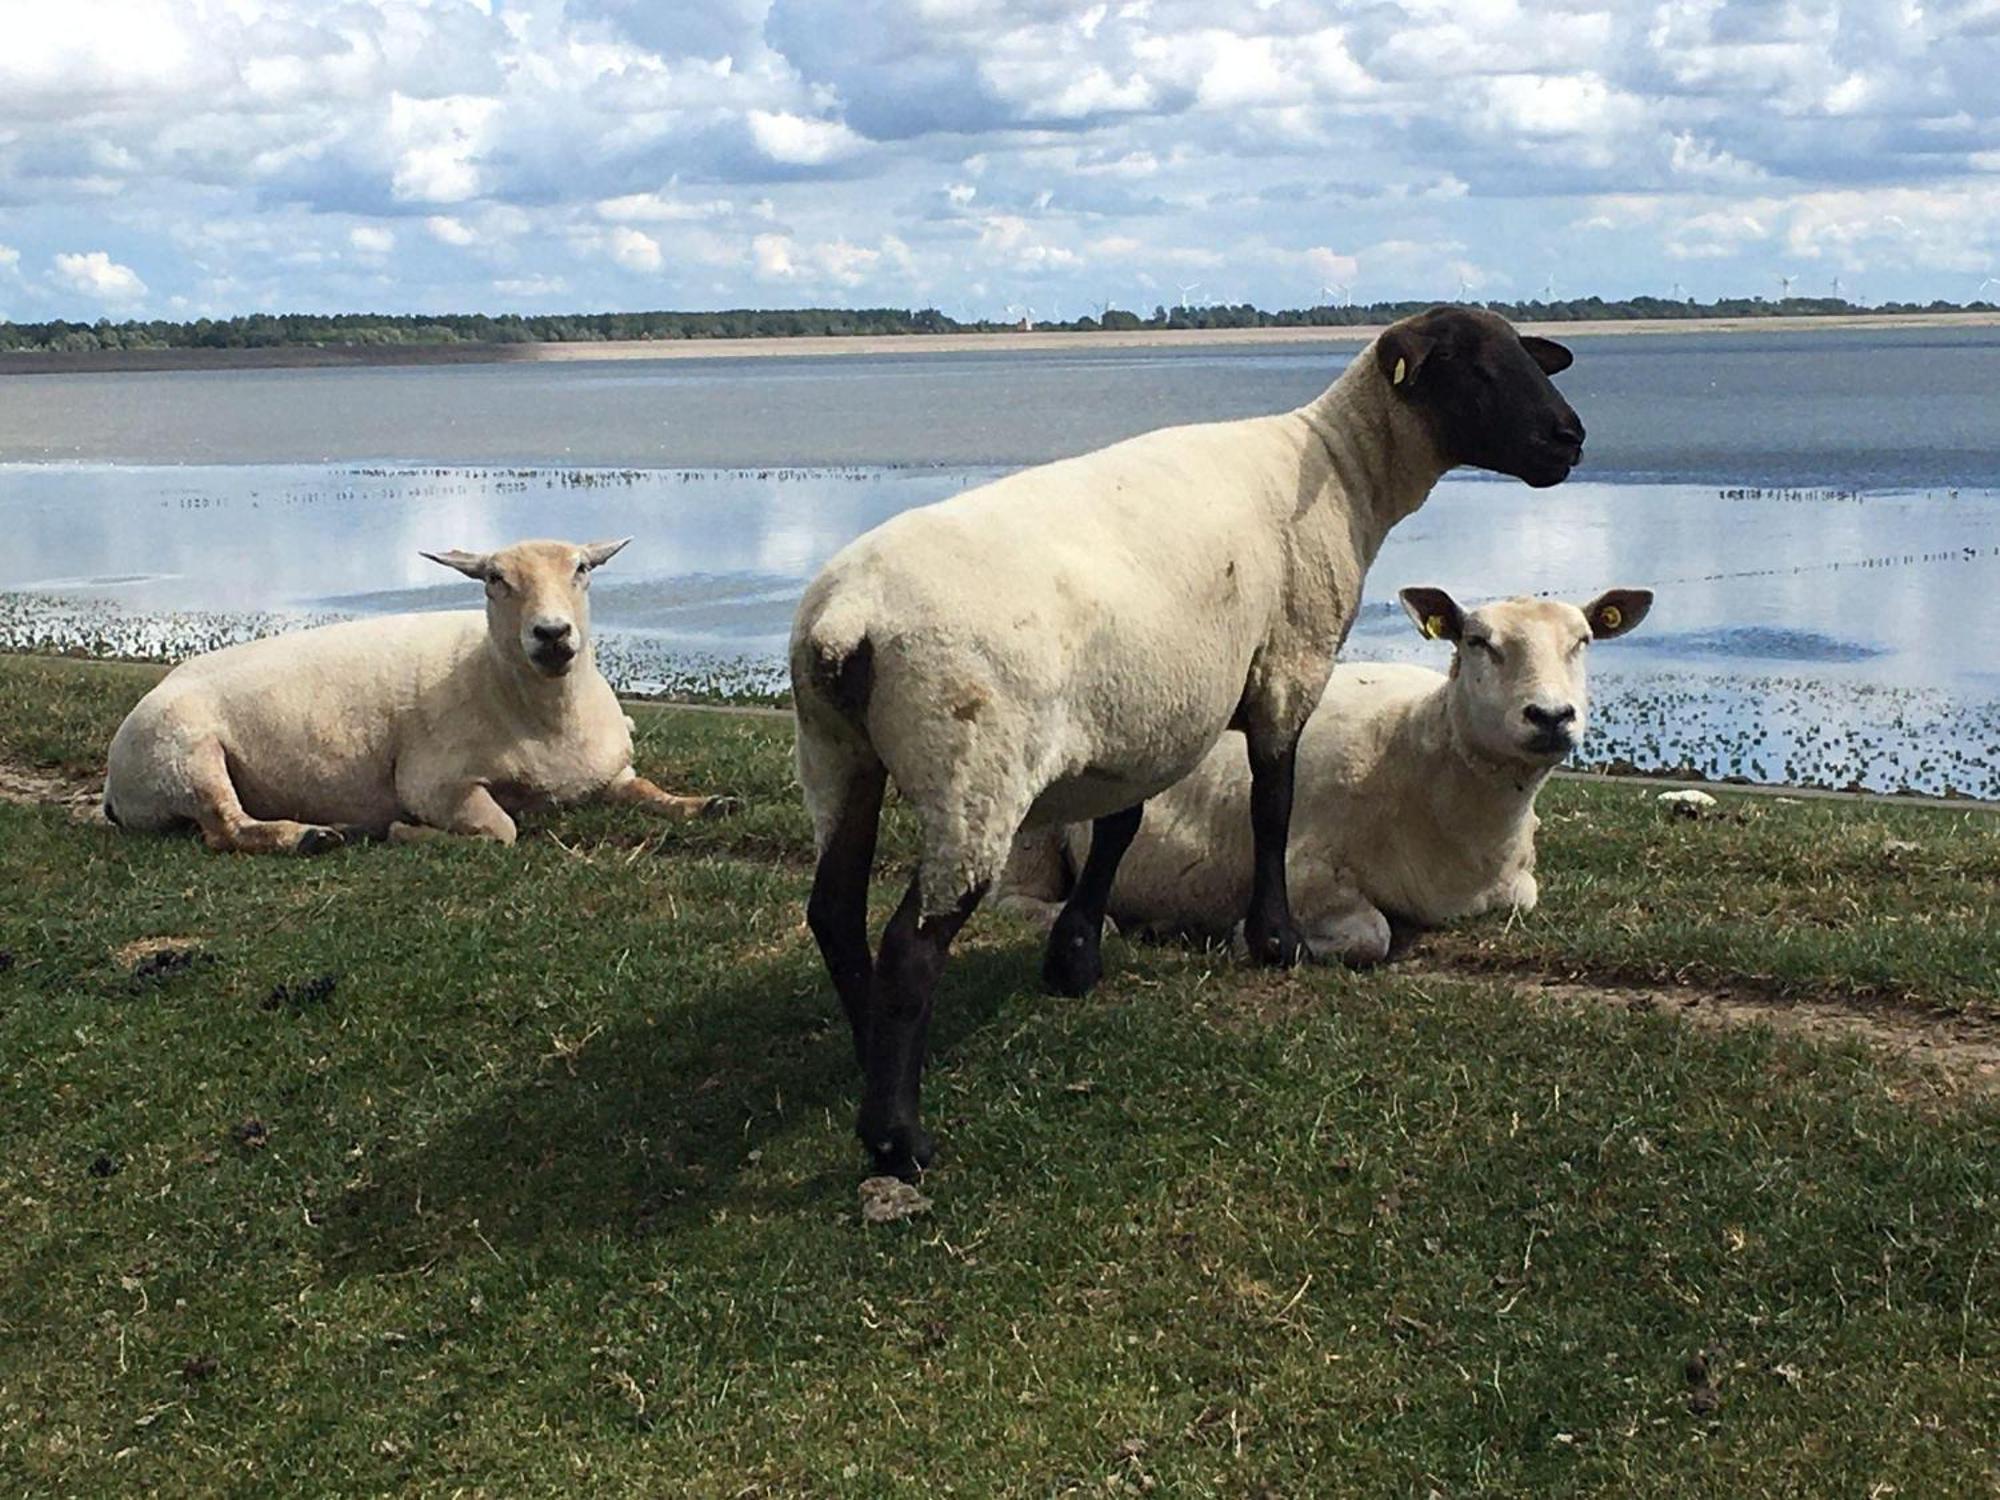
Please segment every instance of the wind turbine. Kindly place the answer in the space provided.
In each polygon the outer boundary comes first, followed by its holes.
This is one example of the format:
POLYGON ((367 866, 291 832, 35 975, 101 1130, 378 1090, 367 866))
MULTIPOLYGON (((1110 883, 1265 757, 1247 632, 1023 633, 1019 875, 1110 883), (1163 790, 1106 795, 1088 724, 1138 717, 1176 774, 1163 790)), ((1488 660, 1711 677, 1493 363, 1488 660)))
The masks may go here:
POLYGON ((1318 294, 1321 300, 1320 305, 1333 306, 1333 295, 1337 288, 1330 285, 1321 285, 1318 290, 1318 294))
POLYGON ((1836 300, 1841 299, 1841 279, 1838 275, 1834 275, 1831 281, 1831 296, 1836 300))
POLYGON ((1556 279, 1555 274, 1552 269, 1548 275, 1544 289, 1544 301, 1552 303, 1555 299, 1556 291, 1556 279))
POLYGON ((1184 311, 1189 310, 1189 298, 1190 294, 1200 289, 1200 283, 1191 283, 1179 287, 1180 297, 1180 308, 1184 311))
POLYGON ((1684 291, 1683 284, 1678 281, 1674 281, 1672 288, 1672 300, 1678 302, 1684 300, 1684 291))
POLYGON ((1462 304, 1467 301, 1467 295, 1470 289, 1470 283, 1462 271, 1458 275, 1457 301, 1462 304))
POLYGON ((1349 307, 1353 306, 1352 287, 1343 283, 1335 283, 1336 287, 1342 296, 1342 306, 1349 307))
POLYGON ((1989 276, 1981 282, 1975 295, 1979 299, 1983 300, 1989 287, 2000 286, 2000 277, 1989 276))
POLYGON ((1777 278, 1781 286, 1782 300, 1789 300, 1791 293, 1791 288, 1795 277, 1789 274, 1780 274, 1777 278))

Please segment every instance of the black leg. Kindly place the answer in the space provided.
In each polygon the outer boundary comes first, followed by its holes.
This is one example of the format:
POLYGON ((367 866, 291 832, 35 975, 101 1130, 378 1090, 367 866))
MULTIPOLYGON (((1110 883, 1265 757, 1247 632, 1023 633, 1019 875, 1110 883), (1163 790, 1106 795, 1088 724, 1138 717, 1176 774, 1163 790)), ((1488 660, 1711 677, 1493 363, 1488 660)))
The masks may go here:
POLYGON ((833 834, 820 856, 807 909, 808 920, 851 1027, 858 1063, 866 1067, 868 1019, 874 971, 867 934, 867 900, 887 772, 878 766, 861 772, 851 782, 833 834))
POLYGON ((1052 994, 1075 997, 1087 994, 1103 976, 1100 949, 1103 924, 1117 869, 1141 825, 1144 803, 1094 821, 1089 854, 1068 899, 1050 932, 1042 973, 1044 986, 1052 994))
POLYGON ((1253 881, 1251 902, 1244 931, 1252 962, 1290 968, 1304 956, 1305 947, 1290 910, 1286 872, 1286 862, 1294 788, 1298 733, 1288 734, 1279 745, 1269 744, 1253 731, 1248 735, 1252 777, 1251 814, 1253 844, 1253 881))
POLYGON ((920 919, 919 885, 915 878, 885 931, 875 973, 876 982, 864 1063, 866 1081, 856 1129, 873 1156, 876 1171, 913 1180, 933 1159, 932 1141, 919 1122, 919 1092, 936 986, 951 942, 983 897, 984 887, 967 895, 951 913, 920 919))

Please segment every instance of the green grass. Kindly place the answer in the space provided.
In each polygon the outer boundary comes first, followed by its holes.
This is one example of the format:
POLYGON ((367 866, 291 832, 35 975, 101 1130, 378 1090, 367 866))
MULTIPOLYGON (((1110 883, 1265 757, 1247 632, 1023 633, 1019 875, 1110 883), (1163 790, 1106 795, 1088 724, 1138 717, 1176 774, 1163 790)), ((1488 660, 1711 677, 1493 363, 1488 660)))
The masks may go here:
MULTIPOLYGON (((1552 1000, 1471 973, 1249 975, 1217 955, 1113 942, 1108 983, 1083 1003, 1040 997, 1033 934, 982 915, 946 978, 927 1108, 944 1150, 930 1217, 869 1229, 857 1222, 852 1055, 800 918, 808 865, 781 721, 641 711, 641 767, 664 781, 748 796, 743 819, 668 829, 598 809, 541 820, 521 847, 356 848, 313 861, 249 860, 79 824, 53 808, 0 810, 0 1489, 8 1493, 924 1494, 1844 1494, 1989 1495, 2000 1478, 2000 1104, 1861 1049, 1552 1000), (161 935, 199 940, 187 968, 135 978, 116 950, 161 935), (1705 1349, 1719 1406, 1683 1369, 1705 1349)), ((1544 909, 1428 942, 1431 960, 1574 977, 1754 974, 1753 987, 1990 1010, 1996 820, 1979 814, 1760 803, 1746 821, 1667 822, 1643 789, 1562 785, 1545 801, 1544 909)), ((86 769, 144 677, 0 657, 0 761, 86 769)))

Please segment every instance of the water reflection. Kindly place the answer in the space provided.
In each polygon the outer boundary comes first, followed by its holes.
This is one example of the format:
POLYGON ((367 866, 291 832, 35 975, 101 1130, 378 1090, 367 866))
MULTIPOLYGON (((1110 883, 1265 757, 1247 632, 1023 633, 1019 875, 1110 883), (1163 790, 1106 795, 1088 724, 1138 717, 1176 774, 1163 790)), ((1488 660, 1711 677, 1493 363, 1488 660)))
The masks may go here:
MULTIPOLYGON (((1643 632, 1596 651, 1600 702, 1593 754, 1650 767, 1688 765, 1711 773, 2000 794, 1994 764, 2000 613, 1969 606, 1990 595, 2000 568, 2000 495, 1990 492, 1732 490, 1680 485, 1570 484, 1546 493, 1481 478, 1452 478, 1385 545, 1348 656, 1443 662, 1444 648, 1417 639, 1392 597, 1405 583, 1441 584, 1468 601, 1516 591, 1585 599, 1610 583, 1652 585, 1661 597, 1643 632)), ((175 655, 309 619, 394 610, 477 607, 478 592, 417 553, 446 547, 489 548, 530 535, 637 539, 596 582, 593 601, 607 668, 626 685, 692 691, 773 691, 798 588, 838 546, 896 512, 953 494, 998 472, 978 469, 593 470, 240 466, 120 467, 0 465, 0 644, 175 655)))

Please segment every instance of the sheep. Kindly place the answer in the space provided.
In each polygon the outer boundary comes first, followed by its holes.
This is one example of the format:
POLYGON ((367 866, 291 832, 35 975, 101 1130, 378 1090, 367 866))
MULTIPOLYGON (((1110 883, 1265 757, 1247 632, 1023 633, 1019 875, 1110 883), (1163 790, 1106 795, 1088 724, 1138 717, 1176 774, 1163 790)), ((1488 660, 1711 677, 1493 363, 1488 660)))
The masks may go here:
POLYGON ((107 818, 130 831, 165 831, 193 824, 211 850, 313 855, 363 836, 408 842, 452 833, 514 843, 517 810, 599 797, 681 819, 731 810, 731 799, 669 794, 633 771, 630 721, 595 664, 588 629, 587 591, 591 574, 627 544, 526 541, 489 554, 454 551, 423 555, 485 584, 486 611, 397 615, 336 624, 232 646, 182 663, 153 688, 122 722, 110 745, 104 803, 107 818))
MULTIPOLYGON (((1422 633, 1455 646, 1449 675, 1414 665, 1339 664, 1300 740, 1296 811, 1288 858, 1291 890, 1311 958, 1366 966, 1389 956, 1393 927, 1430 928, 1495 909, 1533 910, 1536 903, 1534 802, 1543 782, 1584 736, 1587 710, 1585 644, 1624 635, 1644 620, 1654 598, 1648 590, 1610 589, 1585 605, 1516 597, 1464 612, 1443 589, 1410 588, 1399 596, 1422 633)), ((1241 743, 1226 735, 1189 777, 1152 801, 1145 826, 1126 852, 1110 894, 1108 913, 1123 928, 1217 939, 1230 936, 1251 887, 1251 851, 1245 828, 1250 773, 1241 743)), ((1075 868, 1088 861, 1089 825, 1023 833, 996 896, 1002 908, 1049 920, 1075 868)))
POLYGON ((1571 363, 1569 351, 1478 309, 1437 308, 1387 328, 1319 398, 1288 414, 1159 430, 1074 458, 1035 467, 890 520, 839 551, 804 591, 790 642, 799 774, 819 858, 806 916, 847 1017, 866 1080, 856 1126, 879 1172, 910 1178, 932 1161, 933 1146, 919 1119, 919 1087, 934 992, 951 942, 1003 869, 1018 829, 1092 819, 1094 850, 1049 938, 1043 982, 1058 993, 1083 994, 1098 980, 1104 901, 1147 799, 1184 777, 1232 725, 1249 738, 1255 875, 1246 926, 1256 961, 1289 965, 1302 953, 1285 890, 1285 853, 1296 742, 1351 622, 1364 573, 1392 525, 1418 508, 1445 470, 1466 463, 1516 476, 1539 488, 1560 483, 1580 458, 1584 427, 1548 379, 1571 363), (892 776, 922 825, 918 870, 871 957, 865 903, 885 785, 892 776))

